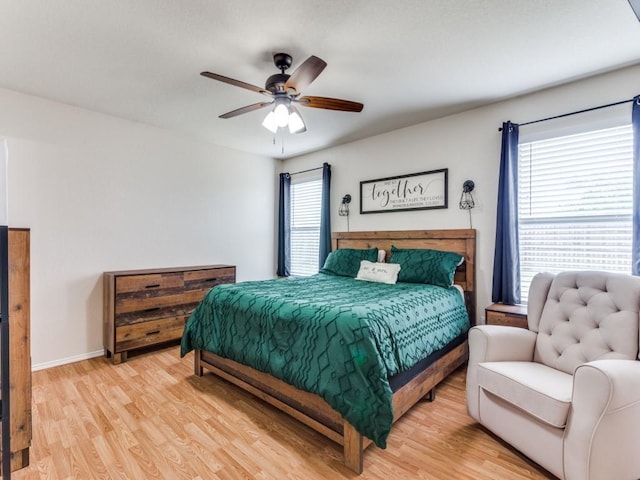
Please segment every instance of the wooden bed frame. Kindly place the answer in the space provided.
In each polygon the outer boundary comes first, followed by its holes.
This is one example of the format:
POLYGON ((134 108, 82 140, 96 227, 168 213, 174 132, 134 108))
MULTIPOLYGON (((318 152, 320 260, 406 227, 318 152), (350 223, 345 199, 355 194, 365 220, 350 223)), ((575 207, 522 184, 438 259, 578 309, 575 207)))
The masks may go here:
MULTIPOLYGON (((201 377, 206 369, 272 405, 343 446, 345 466, 358 473, 362 473, 364 450, 372 441, 358 433, 353 426, 319 396, 296 388, 270 375, 206 351, 196 349, 194 366, 195 374, 201 377)), ((475 324, 476 295, 475 290, 475 230, 471 229, 456 230, 430 230, 333 233, 333 250, 341 248, 368 248, 377 247, 386 251, 388 260, 392 244, 399 248, 424 248, 451 251, 464 255, 465 260, 456 272, 455 283, 463 288, 471 325, 475 324)), ((393 396, 394 422, 398 419, 445 378, 468 359, 468 345, 467 340, 441 357, 396 391, 393 396)))

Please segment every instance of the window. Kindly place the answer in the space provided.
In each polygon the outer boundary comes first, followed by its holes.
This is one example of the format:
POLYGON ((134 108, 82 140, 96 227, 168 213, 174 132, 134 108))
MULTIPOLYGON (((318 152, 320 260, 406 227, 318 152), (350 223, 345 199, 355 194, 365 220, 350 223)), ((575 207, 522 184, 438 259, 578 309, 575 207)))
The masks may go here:
POLYGON ((321 170, 319 177, 316 171, 313 176, 292 177, 291 184, 291 268, 290 272, 292 276, 306 276, 318 273, 321 212, 322 186, 321 170))
POLYGON ((536 273, 544 271, 555 273, 565 270, 601 270, 615 272, 631 273, 632 227, 633 136, 631 125, 519 144, 519 231, 522 303, 526 303, 531 280, 536 273))

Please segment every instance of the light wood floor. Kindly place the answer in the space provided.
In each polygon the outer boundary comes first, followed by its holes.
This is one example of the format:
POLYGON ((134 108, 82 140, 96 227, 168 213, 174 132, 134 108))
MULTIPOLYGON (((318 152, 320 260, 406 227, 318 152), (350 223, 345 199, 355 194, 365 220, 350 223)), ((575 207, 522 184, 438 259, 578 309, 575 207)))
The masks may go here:
POLYGON ((112 365, 102 357, 33 373, 33 441, 30 467, 12 473, 13 479, 203 479, 302 479, 306 480, 361 479, 395 480, 400 479, 546 479, 547 475, 473 422, 466 414, 464 403, 464 370, 457 371, 438 389, 435 403, 420 402, 393 427, 386 451, 373 446, 366 451, 364 473, 359 477, 342 465, 340 447, 276 410, 209 373, 201 378, 193 376, 193 353, 180 360, 176 347, 134 357, 121 365, 112 365))

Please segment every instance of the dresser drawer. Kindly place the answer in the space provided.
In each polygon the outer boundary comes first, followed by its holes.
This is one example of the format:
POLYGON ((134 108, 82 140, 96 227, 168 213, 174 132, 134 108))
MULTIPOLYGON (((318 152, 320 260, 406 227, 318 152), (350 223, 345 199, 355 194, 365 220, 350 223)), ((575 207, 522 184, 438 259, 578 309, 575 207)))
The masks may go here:
POLYGON ((177 339, 181 337, 188 316, 178 316, 180 317, 168 318, 130 325, 120 327, 116 327, 116 351, 127 350, 146 346, 177 339))
POLYGON ((143 310, 138 310, 130 312, 122 313, 116 316, 114 320, 114 326, 119 327, 152 321, 183 316, 188 317, 193 311, 199 302, 196 301, 191 303, 161 307, 153 307, 143 310))
POLYGON ((155 292, 164 289, 182 289, 184 285, 184 276, 181 271, 176 273, 153 274, 124 276, 116 278, 115 287, 116 294, 123 294, 131 292, 155 292))
POLYGON ((125 298, 116 295, 115 309, 117 323, 122 315, 133 312, 158 312, 157 316, 165 316, 160 311, 168 307, 198 303, 203 297, 206 291, 201 289, 196 290, 190 290, 178 292, 170 294, 125 298))
POLYGON ((207 291, 217 285, 235 282, 235 268, 221 268, 219 269, 203 270, 184 272, 184 281, 185 289, 206 289, 207 291))

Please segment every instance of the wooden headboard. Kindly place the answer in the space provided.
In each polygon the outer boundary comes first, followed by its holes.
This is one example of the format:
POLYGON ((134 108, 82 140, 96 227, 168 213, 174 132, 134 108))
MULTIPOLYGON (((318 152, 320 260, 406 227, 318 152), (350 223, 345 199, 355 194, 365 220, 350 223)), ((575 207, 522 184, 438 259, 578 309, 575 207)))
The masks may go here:
POLYGON ((332 250, 343 248, 352 248, 363 249, 376 247, 386 251, 388 261, 392 244, 398 248, 417 248, 438 250, 454 252, 463 255, 465 260, 456 271, 454 283, 462 287, 465 293, 465 299, 470 321, 473 326, 476 322, 475 256, 475 250, 476 233, 475 229, 452 229, 450 230, 426 230, 392 231, 335 232, 332 235, 332 250))

